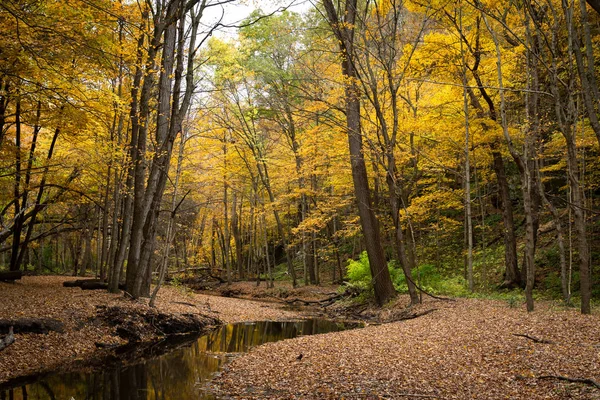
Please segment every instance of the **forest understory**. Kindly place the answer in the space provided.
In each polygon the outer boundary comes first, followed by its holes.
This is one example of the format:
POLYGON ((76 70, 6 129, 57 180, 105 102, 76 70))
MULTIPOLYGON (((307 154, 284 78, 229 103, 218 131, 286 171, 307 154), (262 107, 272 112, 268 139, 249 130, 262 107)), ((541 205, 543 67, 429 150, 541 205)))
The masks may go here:
MULTIPOLYGON (((580 315, 575 308, 565 308, 549 301, 540 301, 535 313, 527 313, 523 305, 502 301, 479 299, 424 300, 423 304, 408 309, 409 297, 404 295, 382 308, 367 304, 358 306, 346 301, 318 305, 319 301, 332 297, 336 290, 333 286, 292 288, 288 283, 277 282, 275 288, 256 287, 256 282, 240 282, 215 288, 208 294, 194 292, 182 285, 167 285, 159 294, 155 309, 148 308, 146 300, 133 300, 122 295, 62 286, 63 282, 75 278, 60 276, 24 277, 21 282, 0 285, 4 300, 0 305, 0 320, 26 318, 53 318, 63 323, 64 331, 44 334, 16 333, 16 341, 0 352, 0 387, 16 378, 59 369, 94 367, 92 360, 105 359, 115 349, 111 346, 126 343, 118 327, 99 317, 121 310, 132 319, 132 324, 141 324, 135 317, 153 313, 161 313, 176 318, 193 316, 203 323, 202 330, 220 323, 268 320, 289 320, 312 316, 362 319, 366 326, 355 330, 303 337, 262 345, 233 360, 210 386, 220 396, 235 398, 392 398, 482 399, 505 398, 538 399, 600 399, 600 314, 580 315), (584 381, 570 382, 561 378, 584 381)), ((156 340, 159 334, 144 329, 138 343, 156 340)))

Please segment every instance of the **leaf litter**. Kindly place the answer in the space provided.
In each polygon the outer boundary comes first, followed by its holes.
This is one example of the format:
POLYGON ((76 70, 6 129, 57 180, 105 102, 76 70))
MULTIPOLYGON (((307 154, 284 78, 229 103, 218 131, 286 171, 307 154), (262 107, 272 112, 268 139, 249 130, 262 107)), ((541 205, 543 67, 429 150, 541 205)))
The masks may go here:
MULTIPOLYGON (((213 383, 213 391, 229 398, 258 399, 268 398, 287 399, 395 399, 399 398, 472 399, 600 399, 600 390, 591 385, 539 378, 549 375, 600 380, 600 317, 597 313, 590 316, 581 315, 574 309, 563 309, 541 301, 533 313, 509 307, 504 302, 479 299, 460 299, 454 302, 429 301, 417 307, 419 318, 368 326, 362 329, 304 337, 263 345, 235 359, 213 383), (515 334, 543 338, 544 342, 536 342, 515 334), (296 359, 299 354, 304 354, 301 360, 296 359)), ((379 312, 383 320, 396 313, 388 307, 379 312)), ((401 297, 392 309, 407 302, 407 298, 401 297)))

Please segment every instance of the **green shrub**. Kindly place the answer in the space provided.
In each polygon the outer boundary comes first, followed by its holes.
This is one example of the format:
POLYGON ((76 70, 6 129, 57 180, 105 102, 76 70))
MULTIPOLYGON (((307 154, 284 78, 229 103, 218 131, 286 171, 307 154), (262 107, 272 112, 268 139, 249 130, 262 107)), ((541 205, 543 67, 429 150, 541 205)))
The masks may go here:
MULTIPOLYGON (((422 288, 428 292, 434 294, 441 294, 455 296, 466 296, 469 294, 465 279, 461 276, 443 276, 435 266, 431 264, 424 264, 412 270, 412 279, 422 288)), ((362 252, 358 260, 349 260, 347 270, 347 278, 352 286, 372 294, 373 291, 368 257, 366 252, 362 252)), ((401 293, 408 293, 408 288, 407 283, 402 270, 398 265, 397 261, 393 260, 387 264, 391 279, 396 290, 401 293)))
POLYGON ((369 284, 371 280, 371 275, 369 262, 367 252, 363 251, 360 255, 358 260, 348 260, 347 273, 347 277, 350 282, 354 284, 361 283, 365 283, 369 284))
MULTIPOLYGON (((364 250, 360 255, 358 260, 348 260, 347 273, 347 278, 352 284, 367 285, 371 285, 371 275, 370 266, 367 253, 364 250)), ((387 264, 391 279, 394 285, 402 279, 404 279, 401 269, 396 266, 395 260, 392 260, 387 264)))

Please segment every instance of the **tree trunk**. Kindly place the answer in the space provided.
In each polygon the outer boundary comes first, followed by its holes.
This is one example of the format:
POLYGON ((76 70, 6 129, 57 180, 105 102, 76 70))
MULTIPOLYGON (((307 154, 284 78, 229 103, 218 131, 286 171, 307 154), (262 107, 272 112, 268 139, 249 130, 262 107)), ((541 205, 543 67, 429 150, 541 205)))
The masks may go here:
MULTIPOLYGON (((238 216, 237 205, 237 192, 233 191, 233 202, 231 224, 231 229, 234 239, 236 250, 236 255, 235 259, 236 263, 237 274, 240 279, 242 279, 244 275, 243 261, 243 257, 242 246, 243 248, 242 238, 240 230, 240 220, 238 216)), ((240 214, 241 212, 241 205, 240 207, 240 214)))
MULTIPOLYGON (((462 39, 460 42, 462 65, 463 101, 463 108, 465 124, 465 145, 464 149, 465 161, 464 190, 465 188, 465 218, 467 246, 466 264, 468 286, 470 292, 474 292, 473 263, 473 233, 472 220, 471 197, 471 189, 470 182, 471 178, 470 165, 470 152, 469 148, 470 140, 470 126, 468 102, 467 89, 467 79, 466 72, 467 68, 462 39)), ((463 36, 462 27, 462 6, 459 10, 459 34, 463 36)))
POLYGON ((15 116, 15 168, 13 192, 14 198, 14 209, 15 221, 12 234, 13 232, 11 255, 9 267, 9 271, 17 271, 21 268, 18 262, 22 228, 23 228, 23 221, 21 208, 20 197, 21 169, 21 106, 20 97, 17 97, 15 116))
MULTIPOLYGON (((521 178, 521 188, 523 196, 524 211, 526 218, 525 253, 523 267, 526 285, 525 290, 527 307, 527 311, 533 311, 534 307, 533 294, 533 288, 535 281, 535 261, 536 223, 537 217, 536 202, 534 198, 536 188, 533 187, 535 181, 533 161, 536 157, 535 146, 539 132, 537 121, 538 90, 537 69, 537 60, 529 49, 527 56, 528 77, 531 77, 528 82, 529 91, 527 101, 527 114, 530 118, 530 126, 525 141, 523 155, 518 152, 509 133, 505 101, 505 92, 503 84, 501 49, 496 33, 490 25, 484 13, 481 14, 488 30, 492 36, 495 45, 497 61, 497 76, 501 103, 500 108, 502 130, 511 155, 517 164, 521 178)), ((529 25, 528 13, 525 9, 528 44, 532 43, 529 25)))
POLYGON ((227 284, 231 284, 232 278, 232 273, 230 237, 228 190, 227 166, 228 140, 226 133, 224 134, 223 141, 224 172, 223 179, 223 219, 224 217, 223 226, 223 246, 222 250, 224 254, 227 279, 227 284))
POLYGON ((516 249, 516 240, 515 229, 512 205, 508 183, 505 172, 504 162, 501 153, 496 150, 492 150, 494 172, 495 172, 498 184, 498 191, 502 208, 505 261, 505 274, 503 287, 517 287, 521 285, 520 272, 518 268, 518 261, 516 249))
MULTIPOLYGON (((147 182, 137 182, 146 175, 142 167, 139 171, 141 175, 136 174, 134 204, 134 214, 129 259, 128 266, 135 266, 135 271, 128 271, 127 287, 133 297, 149 296, 152 273, 152 256, 154 252, 157 224, 163 195, 168 177, 171 156, 175 139, 182 129, 183 120, 189 109, 194 91, 194 56, 199 23, 206 3, 202 2, 198 12, 192 10, 189 16, 190 24, 186 27, 188 7, 183 0, 174 0, 168 4, 166 12, 159 19, 156 29, 155 39, 164 31, 164 39, 162 43, 162 58, 158 88, 158 97, 154 143, 155 147, 147 182), (182 89, 185 77, 185 90, 182 89)), ((138 139, 139 147, 145 151, 145 129, 141 129, 138 139)), ((155 47, 161 40, 156 40, 151 48, 155 47)))
POLYGON ((357 0, 347 0, 343 20, 341 22, 332 0, 325 0, 324 4, 330 25, 334 33, 340 42, 340 52, 343 58, 342 63, 342 69, 345 80, 346 122, 355 195, 357 200, 361 225, 367 249, 376 300, 379 305, 385 304, 395 296, 395 291, 387 267, 380 234, 378 220, 373 212, 367 173, 362 147, 362 141, 360 115, 360 100, 359 89, 356 83, 357 74, 353 60, 354 54, 354 34, 357 9, 357 0))

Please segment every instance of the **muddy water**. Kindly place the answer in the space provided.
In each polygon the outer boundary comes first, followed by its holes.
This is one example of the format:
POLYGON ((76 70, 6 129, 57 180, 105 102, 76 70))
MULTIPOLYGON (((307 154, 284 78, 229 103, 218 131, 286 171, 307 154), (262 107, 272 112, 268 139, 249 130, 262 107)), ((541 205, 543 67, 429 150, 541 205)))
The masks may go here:
POLYGON ((304 335, 333 332, 350 328, 351 327, 325 320, 314 319, 294 322, 265 322, 230 324, 197 339, 190 344, 171 351, 161 356, 143 360, 129 366, 108 365, 101 371, 46 375, 33 383, 6 390, 0 390, 0 400, 62 399, 67 400, 151 400, 166 399, 170 400, 215 399, 213 395, 206 390, 207 384, 229 359, 236 354, 247 352, 250 348, 264 343, 282 340, 304 335))

